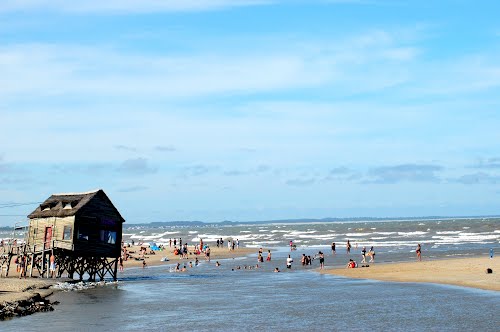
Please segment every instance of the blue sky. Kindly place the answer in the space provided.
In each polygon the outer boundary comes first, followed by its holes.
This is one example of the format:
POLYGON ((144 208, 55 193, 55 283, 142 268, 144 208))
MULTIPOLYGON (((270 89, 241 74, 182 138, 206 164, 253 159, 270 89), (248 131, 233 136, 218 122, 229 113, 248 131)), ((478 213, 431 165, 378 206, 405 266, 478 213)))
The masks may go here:
POLYGON ((10 204, 40 202, 53 193, 104 189, 128 222, 199 220, 205 221, 372 216, 479 215, 500 214, 500 24, 497 18, 500 5, 494 1, 475 3, 468 1, 320 1, 229 1, 225 0, 113 1, 11 0, 0 3, 0 225, 10 225, 32 211, 37 204, 6 207, 10 204))

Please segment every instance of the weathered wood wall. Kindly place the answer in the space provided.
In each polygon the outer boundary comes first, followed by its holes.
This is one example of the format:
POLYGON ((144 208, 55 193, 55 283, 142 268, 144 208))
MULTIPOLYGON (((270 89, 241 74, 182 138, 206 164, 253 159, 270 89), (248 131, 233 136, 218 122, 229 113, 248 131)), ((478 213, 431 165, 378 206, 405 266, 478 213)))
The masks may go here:
POLYGON ((72 245, 74 238, 74 231, 75 229, 74 224, 75 216, 70 216, 68 217, 59 217, 37 218, 31 219, 29 225, 27 237, 27 243, 31 250, 38 251, 43 249, 45 238, 45 231, 46 227, 52 227, 52 241, 58 243, 62 242, 61 246, 67 247, 72 245), (71 227, 71 235, 68 239, 63 239, 64 231, 65 226, 71 227))

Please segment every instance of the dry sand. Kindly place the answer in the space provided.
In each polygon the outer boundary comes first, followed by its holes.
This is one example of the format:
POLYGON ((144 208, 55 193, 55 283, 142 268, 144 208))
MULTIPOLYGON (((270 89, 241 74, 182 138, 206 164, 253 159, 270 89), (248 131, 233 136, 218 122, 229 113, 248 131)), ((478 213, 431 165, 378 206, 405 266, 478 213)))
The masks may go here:
POLYGON ((380 264, 372 264, 367 268, 357 268, 353 269, 343 268, 339 268, 324 270, 321 273, 331 274, 353 278, 401 282, 415 282, 434 283, 470 287, 488 290, 500 291, 500 258, 478 257, 476 258, 450 259, 429 261, 380 264), (485 273, 487 268, 491 268, 494 272, 490 274, 485 273))
POLYGON ((38 293, 43 298, 50 295, 53 291, 47 288, 49 287, 57 282, 56 279, 37 279, 33 278, 21 279, 17 276, 13 276, 6 278, 0 278, 0 304, 6 302, 14 302, 27 300, 33 297, 38 293))

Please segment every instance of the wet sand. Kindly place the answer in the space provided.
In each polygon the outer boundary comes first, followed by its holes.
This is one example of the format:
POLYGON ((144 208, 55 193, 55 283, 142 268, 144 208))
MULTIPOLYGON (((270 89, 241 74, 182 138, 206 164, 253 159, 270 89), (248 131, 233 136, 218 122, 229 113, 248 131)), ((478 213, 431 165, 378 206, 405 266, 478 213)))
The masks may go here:
POLYGON ((384 281, 405 282, 415 282, 445 284, 489 290, 500 291, 500 258, 479 257, 473 258, 450 259, 427 261, 378 264, 369 263, 370 267, 366 268, 361 267, 352 269, 342 268, 327 269, 322 271, 322 273, 361 279, 371 279, 384 281), (490 268, 494 271, 491 275, 486 273, 486 268, 490 268))

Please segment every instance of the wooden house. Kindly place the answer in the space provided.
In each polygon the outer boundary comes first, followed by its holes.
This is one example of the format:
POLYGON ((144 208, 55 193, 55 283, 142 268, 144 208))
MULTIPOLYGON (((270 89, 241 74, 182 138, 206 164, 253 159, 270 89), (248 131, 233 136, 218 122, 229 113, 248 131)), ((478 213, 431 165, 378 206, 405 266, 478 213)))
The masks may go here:
POLYGON ((32 255, 33 266, 40 269, 42 274, 46 267, 42 264, 37 266, 37 255, 41 255, 43 263, 49 253, 55 255, 57 261, 59 277, 65 270, 71 278, 75 272, 82 278, 86 272, 92 281, 97 273, 103 280, 105 273, 111 273, 116 280, 116 265, 121 253, 122 230, 123 218, 103 190, 90 191, 92 192, 55 194, 48 198, 29 215, 29 225, 26 237, 26 246, 32 255))

